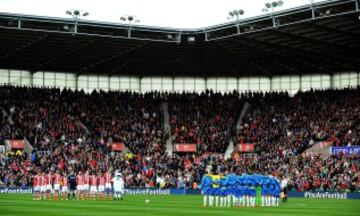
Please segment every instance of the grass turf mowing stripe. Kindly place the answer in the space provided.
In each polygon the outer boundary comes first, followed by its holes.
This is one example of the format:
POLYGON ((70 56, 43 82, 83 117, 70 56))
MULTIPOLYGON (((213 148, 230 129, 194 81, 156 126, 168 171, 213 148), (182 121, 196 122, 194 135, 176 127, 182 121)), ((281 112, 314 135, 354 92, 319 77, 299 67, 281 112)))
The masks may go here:
POLYGON ((107 216, 120 215, 132 215, 137 216, 156 215, 160 216, 165 215, 184 215, 188 216, 197 215, 222 215, 226 216, 239 215, 298 215, 331 216, 329 215, 355 216, 360 215, 360 200, 309 199, 297 198, 289 199, 288 203, 283 204, 279 207, 236 208, 201 208, 202 197, 189 195, 185 196, 144 196, 140 195, 128 196, 122 201, 79 201, 75 200, 63 201, 33 201, 29 195, 10 195, 0 194, 0 216, 18 216, 23 215, 30 216, 34 215, 39 216, 86 215, 103 215, 107 216), (144 203, 146 199, 150 200, 149 204, 144 203))

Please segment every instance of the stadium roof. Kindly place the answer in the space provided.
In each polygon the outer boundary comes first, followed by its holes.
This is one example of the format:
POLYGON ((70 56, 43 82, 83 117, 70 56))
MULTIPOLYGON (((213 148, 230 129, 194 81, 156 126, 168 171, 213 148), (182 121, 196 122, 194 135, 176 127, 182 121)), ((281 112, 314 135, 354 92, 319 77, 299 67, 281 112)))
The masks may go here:
POLYGON ((226 0, 225 2, 221 0, 202 1, 184 0, 175 4, 171 1, 165 0, 101 0, 69 0, 53 1, 52 4, 48 4, 48 0, 0 0, 0 11, 5 12, 23 14, 28 14, 41 16, 62 17, 68 18, 70 14, 64 13, 70 9, 77 9, 83 12, 89 12, 87 16, 82 16, 81 19, 88 20, 106 21, 119 23, 125 21, 119 18, 128 15, 132 15, 136 18, 131 22, 135 25, 140 24, 142 25, 181 28, 197 28, 224 23, 237 16, 232 16, 228 13, 236 9, 240 9, 244 11, 240 18, 248 18, 271 12, 272 11, 266 8, 266 3, 283 1, 273 9, 277 11, 292 8, 312 2, 329 1, 327 0, 226 0))
POLYGON ((340 0, 342 1, 319 2, 311 7, 307 5, 280 12, 199 29, 177 29, 143 26, 136 26, 59 18, 54 18, 0 13, 0 68, 20 69, 34 71, 49 71, 72 72, 79 74, 92 73, 112 75, 117 74, 138 75, 142 76, 153 75, 200 76, 242 76, 263 75, 268 76, 290 74, 317 73, 332 73, 342 71, 360 71, 360 37, 359 0, 340 0))

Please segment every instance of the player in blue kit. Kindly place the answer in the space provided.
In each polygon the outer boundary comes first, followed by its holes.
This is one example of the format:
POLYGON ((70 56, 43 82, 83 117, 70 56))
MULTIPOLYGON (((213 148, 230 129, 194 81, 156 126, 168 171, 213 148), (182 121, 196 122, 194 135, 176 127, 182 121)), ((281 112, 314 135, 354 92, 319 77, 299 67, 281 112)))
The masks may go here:
POLYGON ((264 207, 266 206, 266 198, 268 195, 268 189, 266 185, 263 185, 262 189, 261 193, 262 192, 261 202, 261 206, 264 207))
POLYGON ((219 192, 220 200, 220 207, 224 207, 227 206, 227 184, 228 178, 227 180, 226 176, 222 176, 220 179, 220 188, 219 192))
POLYGON ((204 206, 229 207, 233 204, 234 207, 240 206, 253 207, 258 204, 264 207, 267 206, 279 206, 280 184, 278 180, 272 177, 257 175, 246 175, 246 174, 239 176, 233 174, 229 174, 225 176, 215 175, 210 175, 204 176, 200 185, 204 196, 204 206), (233 198, 231 203, 231 197, 233 198))
POLYGON ((243 176, 238 176, 237 181, 237 193, 238 197, 237 202, 238 202, 237 206, 245 206, 246 203, 245 202, 247 186, 246 188, 245 184, 247 177, 243 176))
POLYGON ((215 204, 216 202, 216 198, 215 200, 217 193, 217 189, 219 188, 214 188, 212 187, 209 191, 210 195, 209 197, 210 207, 212 207, 217 204, 215 204))
POLYGON ((256 193, 255 187, 251 187, 249 190, 250 198, 250 205, 251 207, 255 207, 255 203, 256 193))
POLYGON ((212 178, 210 176, 206 175, 204 175, 202 179, 201 184, 200 183, 199 187, 202 191, 203 197, 203 206, 205 207, 209 205, 210 206, 212 206, 211 196, 212 184, 212 178))
POLYGON ((234 206, 238 207, 243 206, 242 201, 243 201, 244 191, 244 187, 242 185, 238 184, 237 184, 235 189, 234 190, 235 203, 234 206))
POLYGON ((249 198, 250 189, 247 187, 249 186, 244 186, 243 193, 243 201, 242 199, 243 206, 249 207, 248 206, 250 205, 250 201, 249 203, 250 199, 249 200, 250 196, 249 198))
POLYGON ((231 205, 231 199, 232 197, 232 201, 234 207, 236 204, 235 199, 235 195, 236 183, 238 176, 234 174, 231 173, 231 174, 226 175, 227 181, 227 206, 230 207, 231 205))
POLYGON ((220 187, 220 180, 217 180, 215 184, 217 184, 217 187, 213 187, 213 192, 215 199, 215 207, 219 207, 219 199, 220 201, 219 197, 221 196, 221 191, 219 185, 220 187))
POLYGON ((241 176, 243 177, 243 181, 242 182, 244 187, 243 194, 243 206, 250 206, 250 183, 251 181, 249 176, 247 175, 243 175, 245 176, 241 176))
POLYGON ((275 187, 274 192, 273 190, 274 202, 274 206, 279 206, 279 200, 281 191, 280 187, 275 187))
POLYGON ((271 206, 278 206, 278 200, 279 202, 278 197, 280 196, 281 188, 280 190, 280 185, 279 181, 278 181, 274 178, 270 178, 271 189, 270 193, 271 199, 271 206))

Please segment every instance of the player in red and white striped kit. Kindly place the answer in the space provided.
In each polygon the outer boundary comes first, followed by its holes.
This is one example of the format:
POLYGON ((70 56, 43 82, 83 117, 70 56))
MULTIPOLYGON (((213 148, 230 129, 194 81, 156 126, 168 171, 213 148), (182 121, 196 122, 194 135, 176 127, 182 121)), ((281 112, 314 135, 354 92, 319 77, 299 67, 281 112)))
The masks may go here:
POLYGON ((104 199, 105 197, 105 175, 102 175, 99 171, 98 180, 98 191, 100 199, 104 199))
POLYGON ((85 195, 84 186, 84 175, 80 174, 82 173, 80 171, 76 177, 76 198, 79 199, 84 199, 85 195))
POLYGON ((47 174, 44 175, 45 181, 44 179, 45 190, 46 194, 45 199, 51 200, 52 185, 53 181, 53 177, 51 173, 47 174))
POLYGON ((43 183, 43 177, 41 172, 37 172, 39 173, 35 175, 33 182, 33 186, 34 192, 33 199, 36 200, 40 200, 41 198, 42 189, 43 183))
POLYGON ((110 172, 108 170, 107 173, 106 171, 104 175, 105 177, 105 186, 106 198, 108 199, 112 199, 112 176, 110 172))
POLYGON ((54 193, 53 196, 54 200, 58 200, 59 198, 60 188, 61 190, 60 186, 61 182, 61 176, 59 172, 60 171, 56 171, 56 172, 53 176, 54 189, 54 193))
POLYGON ((84 195, 85 199, 91 198, 90 197, 90 176, 89 171, 88 172, 87 170, 83 176, 83 190, 82 188, 84 195))
POLYGON ((96 198, 97 190, 98 179, 96 175, 92 174, 91 176, 90 174, 90 193, 91 199, 95 200, 94 199, 96 198))
POLYGON ((66 173, 63 174, 65 175, 61 177, 61 188, 62 198, 63 200, 67 200, 68 198, 68 179, 66 173))

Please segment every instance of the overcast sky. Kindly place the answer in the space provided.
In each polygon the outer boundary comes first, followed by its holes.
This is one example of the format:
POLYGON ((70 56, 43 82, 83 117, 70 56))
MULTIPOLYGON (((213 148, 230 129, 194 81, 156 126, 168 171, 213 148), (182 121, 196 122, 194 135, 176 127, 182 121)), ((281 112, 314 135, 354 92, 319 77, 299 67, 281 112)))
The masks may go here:
MULTIPOLYGON (((123 15, 134 15, 138 17, 141 25, 146 25, 166 27, 195 28, 210 26, 227 22, 228 12, 235 9, 243 9, 245 13, 244 17, 249 17, 259 15, 263 13, 264 4, 271 0, 179 0, 175 1, 165 0, 0 0, 0 12, 5 12, 27 14, 60 17, 70 17, 64 13, 69 9, 80 9, 91 13, 86 19, 103 21, 120 22, 119 17, 123 15)), ((285 9, 309 3, 310 0, 283 0, 284 4, 280 9, 285 9)), ((323 0, 314 0, 316 2, 323 0)))

